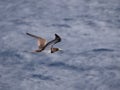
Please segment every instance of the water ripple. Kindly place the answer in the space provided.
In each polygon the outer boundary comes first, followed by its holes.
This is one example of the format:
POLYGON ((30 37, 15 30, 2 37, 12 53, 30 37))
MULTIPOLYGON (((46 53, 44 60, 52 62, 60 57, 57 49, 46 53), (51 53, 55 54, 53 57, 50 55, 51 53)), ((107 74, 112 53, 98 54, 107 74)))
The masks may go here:
POLYGON ((33 78, 44 80, 53 80, 51 76, 47 76, 40 74, 33 74, 32 77, 33 78))
POLYGON ((71 26, 67 24, 52 24, 53 27, 60 27, 63 28, 61 27, 66 28, 71 28, 71 26))
POLYGON ((91 51, 96 52, 113 52, 115 50, 111 49, 104 48, 100 48, 98 49, 94 49, 91 51))

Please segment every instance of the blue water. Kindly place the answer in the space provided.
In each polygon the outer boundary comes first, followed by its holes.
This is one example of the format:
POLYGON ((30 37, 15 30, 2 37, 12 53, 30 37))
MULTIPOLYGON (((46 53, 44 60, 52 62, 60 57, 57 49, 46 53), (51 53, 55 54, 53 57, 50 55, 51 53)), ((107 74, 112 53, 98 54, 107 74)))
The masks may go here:
POLYGON ((120 25, 120 0, 0 0, 0 90, 120 90, 120 29, 119 31, 120 25), (37 49, 36 40, 26 35, 26 31, 27 32, 46 38, 48 41, 53 39, 55 33, 61 36, 62 40, 61 42, 54 46, 62 49, 62 51, 58 52, 52 54, 43 52, 35 54, 30 52, 33 50, 37 49))

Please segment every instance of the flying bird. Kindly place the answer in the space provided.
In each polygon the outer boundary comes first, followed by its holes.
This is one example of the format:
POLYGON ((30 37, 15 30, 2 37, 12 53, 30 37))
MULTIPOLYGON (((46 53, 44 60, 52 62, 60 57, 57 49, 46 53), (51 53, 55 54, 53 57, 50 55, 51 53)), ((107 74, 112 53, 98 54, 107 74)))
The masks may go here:
POLYGON ((55 39, 51 40, 52 41, 47 42, 47 40, 39 36, 34 35, 29 33, 25 33, 28 35, 37 39, 38 47, 38 49, 31 52, 41 52, 47 48, 47 47, 51 47, 50 48, 51 53, 53 53, 60 50, 60 48, 57 48, 53 47, 55 44, 61 41, 61 37, 59 35, 55 34, 55 39))

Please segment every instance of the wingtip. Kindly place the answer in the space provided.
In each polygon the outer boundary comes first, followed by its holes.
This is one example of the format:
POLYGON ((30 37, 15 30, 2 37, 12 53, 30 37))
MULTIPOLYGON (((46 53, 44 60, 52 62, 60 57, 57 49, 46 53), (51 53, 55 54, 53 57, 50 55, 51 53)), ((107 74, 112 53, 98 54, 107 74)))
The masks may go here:
POLYGON ((27 35, 30 33, 26 32, 27 35))
POLYGON ((31 34, 27 32, 25 33, 30 36, 31 36, 31 34))
POLYGON ((57 34, 55 32, 55 38, 59 39, 59 41, 61 41, 61 37, 57 34))
POLYGON ((55 33, 56 38, 57 37, 61 37, 59 35, 55 33))
POLYGON ((55 36, 59 36, 56 34, 55 32, 55 36))

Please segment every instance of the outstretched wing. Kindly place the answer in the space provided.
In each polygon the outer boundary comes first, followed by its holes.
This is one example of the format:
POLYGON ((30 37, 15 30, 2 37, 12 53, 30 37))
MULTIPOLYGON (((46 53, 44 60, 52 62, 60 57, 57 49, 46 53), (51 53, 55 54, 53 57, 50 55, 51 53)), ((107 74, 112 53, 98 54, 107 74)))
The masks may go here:
POLYGON ((53 45, 54 45, 59 42, 61 41, 61 37, 59 35, 55 34, 55 38, 56 39, 52 40, 46 44, 44 48, 48 47, 46 46, 51 46, 52 49, 53 45))
POLYGON ((39 41, 37 41, 39 49, 42 49, 46 44, 47 40, 41 37, 28 33, 25 33, 28 35, 37 39, 39 41))

